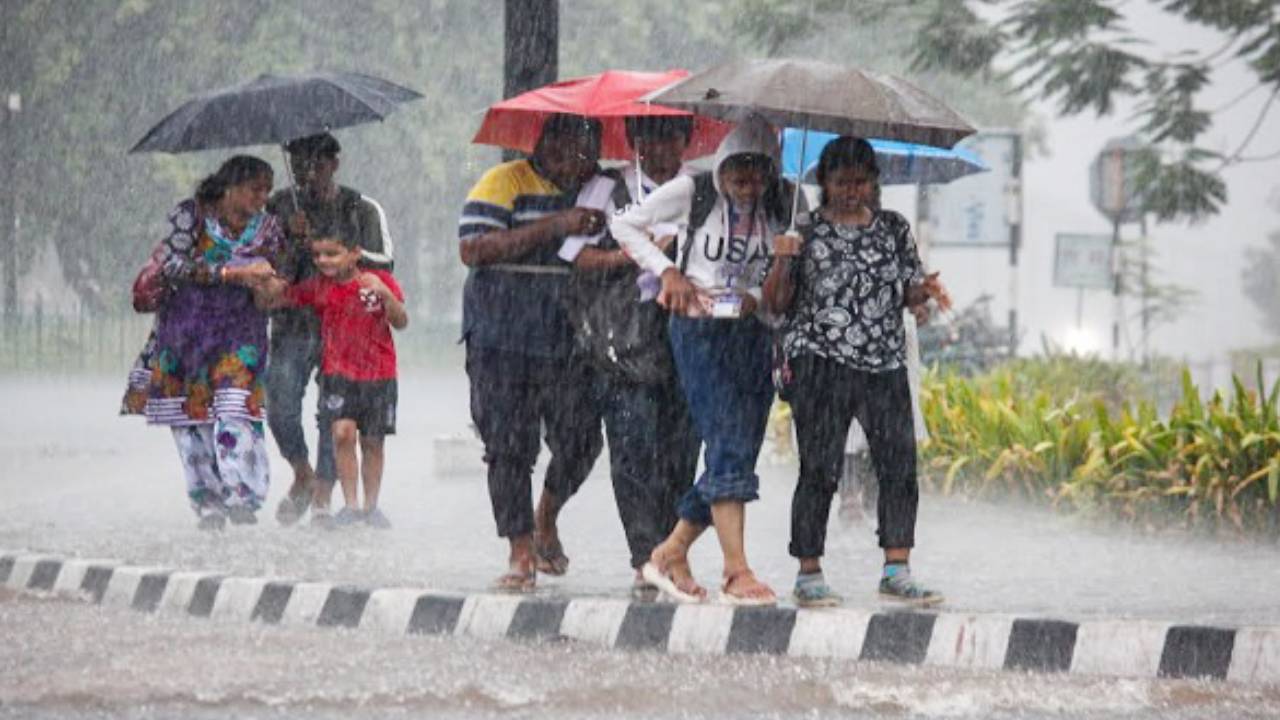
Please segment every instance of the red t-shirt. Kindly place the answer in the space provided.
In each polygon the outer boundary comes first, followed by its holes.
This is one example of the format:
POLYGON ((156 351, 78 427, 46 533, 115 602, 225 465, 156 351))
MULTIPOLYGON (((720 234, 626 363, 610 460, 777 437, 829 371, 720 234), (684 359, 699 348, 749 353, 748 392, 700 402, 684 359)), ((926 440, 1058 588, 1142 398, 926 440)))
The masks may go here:
MULTIPOLYGON (((316 275, 290 287, 286 296, 292 304, 313 307, 320 320, 323 345, 321 371, 322 375, 339 376, 358 382, 396 379, 396 355, 390 326, 387 321, 385 307, 377 297, 362 298, 358 279, 338 282, 321 275, 316 275)), ((390 273, 378 269, 361 270, 378 276, 397 300, 404 302, 402 290, 390 273)))

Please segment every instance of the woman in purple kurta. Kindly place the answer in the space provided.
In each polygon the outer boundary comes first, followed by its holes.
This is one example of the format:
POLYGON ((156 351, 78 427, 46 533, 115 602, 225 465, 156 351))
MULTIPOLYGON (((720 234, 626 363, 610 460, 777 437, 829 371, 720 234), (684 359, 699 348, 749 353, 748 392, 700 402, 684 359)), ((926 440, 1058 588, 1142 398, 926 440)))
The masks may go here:
POLYGON ((251 524, 269 489, 268 462, 262 425, 264 389, 262 375, 267 360, 267 316, 255 306, 253 288, 272 276, 283 247, 283 235, 274 217, 263 210, 274 178, 270 166, 258 158, 237 155, 201 183, 194 198, 183 201, 169 214, 170 233, 164 243, 163 274, 174 288, 158 314, 145 414, 149 423, 171 426, 184 469, 188 495, 204 529, 220 529, 228 518, 234 523, 251 524))

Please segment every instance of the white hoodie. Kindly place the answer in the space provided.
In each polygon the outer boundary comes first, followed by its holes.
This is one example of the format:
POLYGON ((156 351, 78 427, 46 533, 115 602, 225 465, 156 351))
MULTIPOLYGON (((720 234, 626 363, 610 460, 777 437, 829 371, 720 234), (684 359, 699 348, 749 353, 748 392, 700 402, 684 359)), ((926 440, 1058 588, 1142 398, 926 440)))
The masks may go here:
POLYGON ((682 231, 676 240, 682 260, 688 244, 687 278, 696 288, 711 296, 734 292, 747 292, 760 301, 761 288, 772 246, 772 237, 786 229, 767 220, 761 203, 757 203, 758 229, 747 240, 746 244, 726 238, 729 201, 720 189, 719 169, 728 157, 740 154, 761 154, 772 159, 776 167, 780 167, 780 153, 775 130, 754 115, 738 125, 722 142, 715 155, 713 181, 719 196, 692 243, 687 243, 686 230, 695 192, 695 182, 692 176, 682 175, 659 187, 641 203, 633 205, 624 213, 614 216, 610 225, 611 233, 623 249, 641 268, 658 276, 670 267, 678 267, 650 240, 649 228, 666 223, 678 225, 682 231))

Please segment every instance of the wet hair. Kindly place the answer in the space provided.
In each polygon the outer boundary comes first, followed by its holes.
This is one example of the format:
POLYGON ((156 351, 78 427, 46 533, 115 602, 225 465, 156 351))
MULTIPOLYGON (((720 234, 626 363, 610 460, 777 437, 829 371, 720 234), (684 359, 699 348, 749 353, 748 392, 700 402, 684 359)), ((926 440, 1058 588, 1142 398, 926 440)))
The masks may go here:
POLYGON ((759 170, 763 172, 766 178, 775 173, 775 165, 773 159, 764 154, 750 152, 733 154, 724 159, 719 166, 718 172, 722 173, 728 171, 759 170))
POLYGON ((864 171, 873 181, 878 181, 879 169, 874 149, 865 139, 849 136, 842 136, 827 144, 821 152, 816 169, 816 179, 821 188, 831 173, 839 169, 850 168, 864 171))
POLYGON ((336 242, 348 250, 353 250, 359 247, 356 235, 352 233, 343 233, 340 223, 335 220, 322 220, 312 230, 310 236, 310 242, 323 240, 336 242))
POLYGON ((680 135, 687 144, 692 135, 694 122, 692 116, 664 115, 653 116, 629 116, 624 119, 625 134, 628 144, 634 148, 635 141, 637 137, 661 139, 669 139, 680 135))
POLYGON ((219 201, 228 189, 264 175, 271 177, 273 173, 272 167, 266 162, 254 156, 244 155, 237 155, 226 160, 215 173, 203 179, 197 186, 195 193, 196 200, 203 205, 211 205, 219 201))
POLYGON ((321 133, 293 140, 286 144, 286 150, 291 156, 320 157, 332 158, 337 156, 341 151, 341 147, 337 139, 329 133, 321 133))
POLYGON ((534 150, 534 155, 541 154, 545 144, 553 140, 572 138, 583 138, 589 140, 596 148, 600 146, 602 131, 602 126, 599 120, 578 115, 559 113, 548 116, 542 127, 540 135, 534 150))

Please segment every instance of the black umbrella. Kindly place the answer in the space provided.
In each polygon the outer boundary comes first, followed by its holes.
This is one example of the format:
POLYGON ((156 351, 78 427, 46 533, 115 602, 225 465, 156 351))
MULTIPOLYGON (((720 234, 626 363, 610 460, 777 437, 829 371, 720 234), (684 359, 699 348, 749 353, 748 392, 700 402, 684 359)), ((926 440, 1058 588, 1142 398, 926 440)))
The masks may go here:
POLYGON ((198 95, 187 102, 157 124, 129 152, 164 152, 173 153, 264 144, 283 144, 291 140, 335 129, 382 120, 400 104, 423 97, 419 93, 391 82, 363 74, 338 72, 316 72, 295 76, 263 75, 252 81, 198 95))

